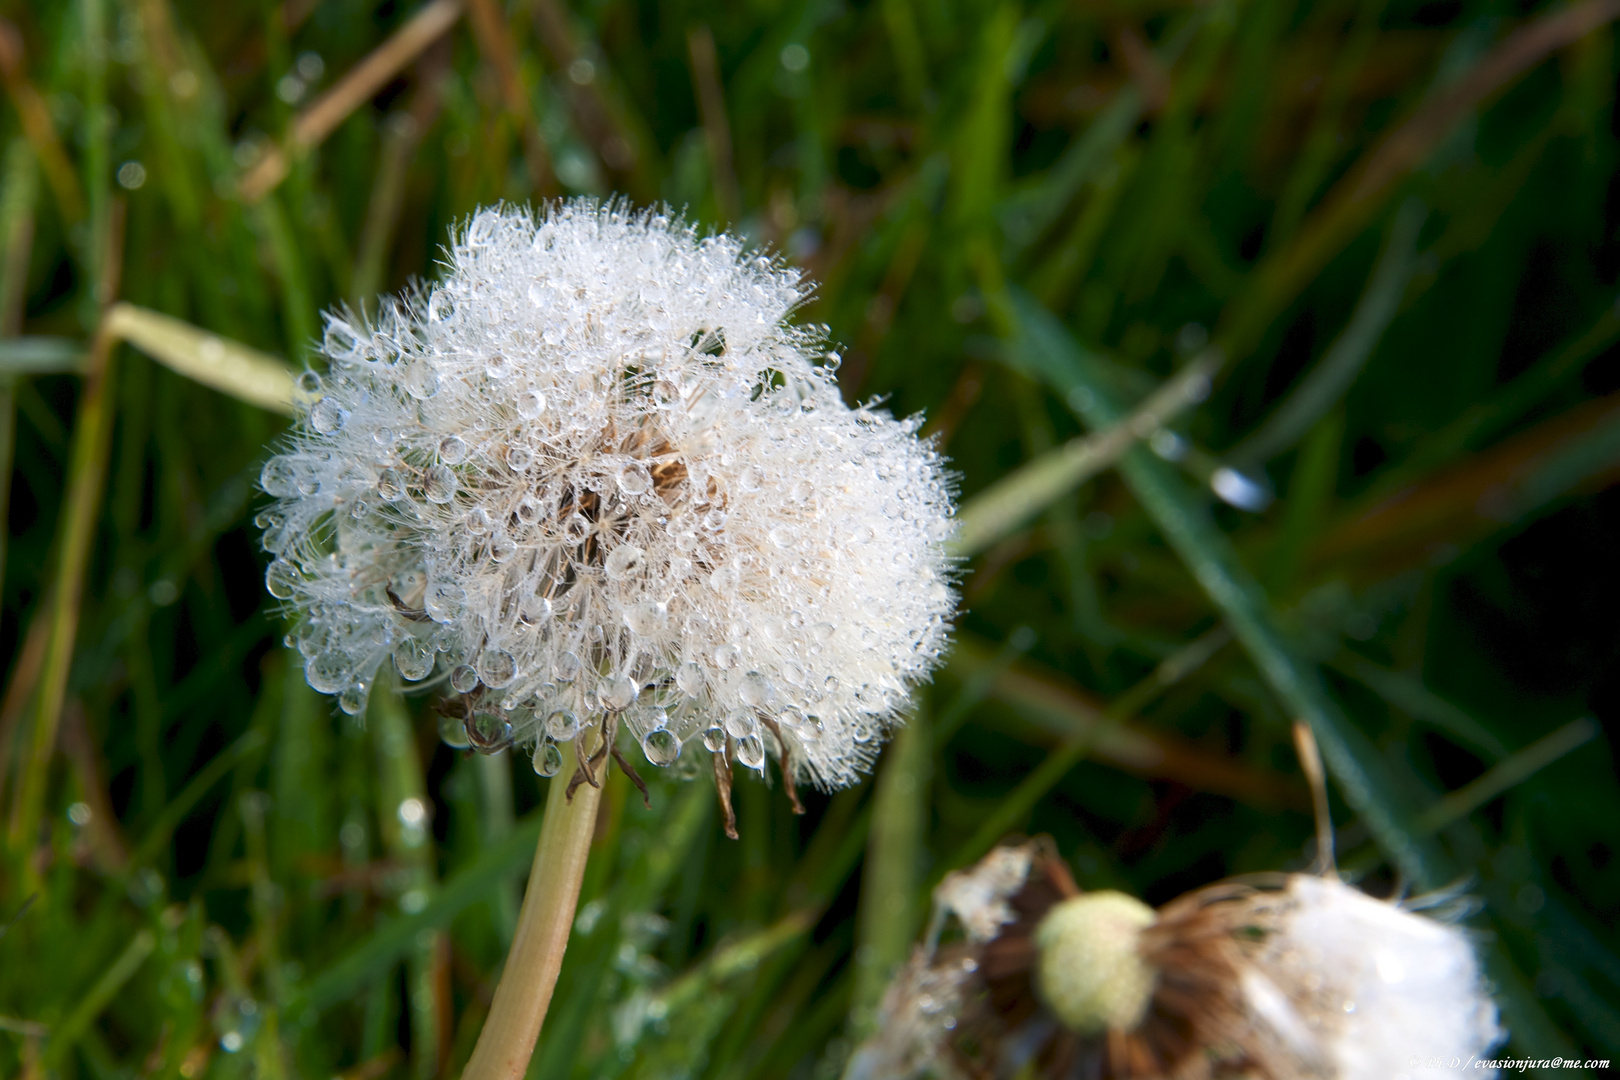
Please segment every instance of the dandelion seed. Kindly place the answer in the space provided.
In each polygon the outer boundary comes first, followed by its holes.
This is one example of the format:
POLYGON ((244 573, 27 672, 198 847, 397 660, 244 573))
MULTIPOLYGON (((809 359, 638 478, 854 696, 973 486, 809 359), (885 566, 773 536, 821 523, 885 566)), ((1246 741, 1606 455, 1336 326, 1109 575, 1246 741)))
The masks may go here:
POLYGON ((276 501, 264 541, 278 556, 266 583, 301 619, 294 636, 313 686, 331 693, 369 686, 388 659, 410 680, 446 671, 463 717, 503 715, 544 772, 557 745, 612 714, 655 765, 674 764, 689 741, 757 770, 774 754, 797 779, 836 788, 864 772, 916 686, 939 661, 956 600, 943 540, 951 532, 952 483, 938 454, 917 436, 921 422, 843 405, 820 330, 786 321, 809 292, 795 270, 746 252, 733 236, 706 237, 662 213, 578 200, 536 216, 506 207, 476 213, 452 244, 442 282, 384 304, 373 326, 348 315, 327 317, 327 374, 306 377, 313 404, 287 448, 264 467, 262 486, 276 501))

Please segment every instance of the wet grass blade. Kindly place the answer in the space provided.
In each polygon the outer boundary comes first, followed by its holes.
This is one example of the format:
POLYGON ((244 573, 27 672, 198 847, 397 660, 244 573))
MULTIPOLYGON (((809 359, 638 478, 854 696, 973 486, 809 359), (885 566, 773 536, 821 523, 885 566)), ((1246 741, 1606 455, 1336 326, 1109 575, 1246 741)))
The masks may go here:
MULTIPOLYGON (((1352 726, 1326 692, 1315 668, 1287 639, 1254 578, 1238 559, 1228 539, 1213 525, 1206 506, 1167 464, 1139 450, 1127 454, 1120 464, 1126 483, 1224 617, 1285 709, 1309 723, 1345 799, 1365 821, 1390 859, 1420 888, 1437 888, 1453 876, 1439 852, 1417 834, 1410 810, 1366 736, 1352 726)), ((1021 336, 1009 344, 1009 362, 1044 379, 1094 427, 1114 424, 1126 411, 1109 382, 1057 321, 1030 298, 1014 295, 1021 336)))

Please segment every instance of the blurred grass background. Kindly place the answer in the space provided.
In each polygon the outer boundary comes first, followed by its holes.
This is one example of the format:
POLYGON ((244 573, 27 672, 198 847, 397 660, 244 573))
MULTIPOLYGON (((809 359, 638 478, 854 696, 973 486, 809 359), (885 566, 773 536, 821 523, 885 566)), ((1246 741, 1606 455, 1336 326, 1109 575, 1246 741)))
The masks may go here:
POLYGON ((0 725, 0 1076, 454 1077, 475 1039, 511 929, 544 795, 526 760, 473 757, 440 744, 429 700, 378 693, 362 728, 305 687, 262 586, 255 477, 284 418, 197 385, 118 341, 101 312, 122 299, 269 353, 311 364, 321 310, 430 276, 447 231, 479 204, 590 192, 669 202, 704 227, 737 229, 807 269, 822 285, 804 312, 843 342, 845 395, 928 416, 967 497, 1114 420, 1192 358, 1220 366, 1209 395, 1089 484, 1060 488, 972 545, 957 647, 872 780, 791 814, 779 790, 739 783, 739 843, 722 838, 710 782, 655 769, 651 812, 616 777, 608 789, 573 941, 531 1077, 833 1078, 869 1026, 887 974, 922 928, 930 885, 1010 832, 1049 832, 1085 887, 1123 887, 1156 903, 1229 874, 1305 867, 1314 855, 1310 798, 1290 740, 1291 720, 1309 721, 1327 757, 1341 860, 1374 891, 1464 889, 1517 1055, 1586 1056, 1620 1051, 1620 810, 1612 743, 1620 707, 1620 311, 1613 3, 1492 0, 749 0, 745 2, 12 0, 0 26, 0 472, 6 486, 0 725))

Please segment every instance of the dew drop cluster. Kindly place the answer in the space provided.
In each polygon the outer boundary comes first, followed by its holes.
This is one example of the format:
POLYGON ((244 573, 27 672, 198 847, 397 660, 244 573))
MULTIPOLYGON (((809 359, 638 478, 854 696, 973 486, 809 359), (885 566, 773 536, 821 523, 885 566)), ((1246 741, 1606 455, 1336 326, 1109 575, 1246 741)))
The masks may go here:
POLYGON ((706 237, 662 214, 582 201, 563 204, 538 219, 514 208, 479 211, 454 240, 442 282, 388 302, 371 323, 343 312, 326 318, 327 374, 304 376, 313 403, 287 445, 264 465, 260 484, 274 502, 258 518, 271 560, 266 587, 300 617, 292 637, 311 685, 358 714, 384 662, 409 683, 442 678, 448 701, 446 738, 479 749, 529 744, 542 776, 561 768, 558 747, 611 710, 657 766, 703 750, 724 753, 752 769, 774 756, 822 787, 853 782, 941 654, 956 600, 944 544, 952 529, 953 484, 937 452, 918 436, 920 421, 842 402, 822 329, 786 321, 808 292, 798 273, 723 235, 706 237))

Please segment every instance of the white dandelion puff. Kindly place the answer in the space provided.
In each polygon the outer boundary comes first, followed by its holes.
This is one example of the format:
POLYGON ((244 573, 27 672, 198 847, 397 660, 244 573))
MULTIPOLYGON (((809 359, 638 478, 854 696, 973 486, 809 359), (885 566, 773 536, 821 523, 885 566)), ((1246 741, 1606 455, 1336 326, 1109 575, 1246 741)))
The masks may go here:
POLYGON ((300 617, 293 635, 311 685, 358 713, 384 661, 412 682, 440 672, 464 709, 467 739, 478 749, 533 743, 539 771, 556 759, 555 748, 600 716, 629 728, 651 763, 672 764, 693 741, 756 769, 773 753, 789 774, 829 787, 851 783, 941 655, 956 599, 943 543, 952 529, 953 485, 938 453, 917 435, 920 422, 842 403, 824 347, 824 330, 787 321, 808 292, 798 273, 724 235, 705 237, 664 214, 578 200, 535 216, 509 207, 479 211, 453 242, 442 282, 386 304, 375 322, 329 314, 324 342, 329 373, 304 377, 319 398, 261 477, 275 504, 259 517, 271 562, 266 587, 300 617))
POLYGON ((1454 1073, 1450 1062, 1477 1060, 1503 1038, 1495 1005, 1488 992, 1471 941, 1462 930, 1396 904, 1378 900, 1333 878, 1293 875, 1283 896, 1269 903, 1271 931, 1243 974, 1243 997, 1251 1013, 1272 1029, 1291 1050, 1340 1080, 1382 1080, 1388 1076, 1437 1077, 1454 1073))

